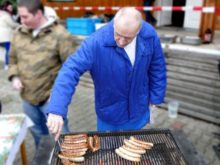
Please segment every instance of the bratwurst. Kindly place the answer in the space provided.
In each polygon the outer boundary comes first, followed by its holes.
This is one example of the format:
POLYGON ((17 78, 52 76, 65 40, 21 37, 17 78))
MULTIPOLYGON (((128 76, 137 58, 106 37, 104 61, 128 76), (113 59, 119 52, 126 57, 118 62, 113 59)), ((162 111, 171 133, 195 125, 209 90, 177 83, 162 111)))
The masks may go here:
POLYGON ((135 162, 140 162, 140 158, 134 157, 132 157, 130 156, 118 149, 115 149, 115 152, 121 157, 127 160, 129 160, 135 162))
POLYGON ((145 151, 153 147, 153 143, 150 143, 143 141, 137 139, 132 136, 131 136, 129 140, 128 139, 124 139, 124 145, 116 149, 115 150, 116 154, 117 154, 121 157, 127 160, 136 162, 140 162, 141 160, 141 155, 147 152, 145 151))

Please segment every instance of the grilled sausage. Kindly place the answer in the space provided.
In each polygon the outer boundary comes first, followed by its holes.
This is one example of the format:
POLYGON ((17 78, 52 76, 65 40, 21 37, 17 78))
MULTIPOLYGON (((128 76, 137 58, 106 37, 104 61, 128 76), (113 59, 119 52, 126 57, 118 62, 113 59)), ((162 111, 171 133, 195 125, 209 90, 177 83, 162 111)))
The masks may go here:
POLYGON ((124 145, 121 147, 128 151, 139 154, 143 154, 146 153, 146 150, 142 149, 135 149, 131 148, 126 145, 124 145))
POLYGON ((88 137, 88 146, 91 151, 94 152, 100 149, 100 138, 98 136, 94 135, 93 137, 88 137))
POLYGON ((64 151, 62 152, 63 156, 72 157, 79 157, 85 155, 86 151, 76 152, 72 152, 64 151))
POLYGON ((71 165, 70 161, 69 160, 61 159, 62 164, 65 165, 71 165))
POLYGON ((151 147, 153 147, 153 143, 147 142, 140 140, 136 139, 135 137, 131 136, 130 139, 131 140, 136 142, 140 144, 147 145, 151 147))
POLYGON ((94 143, 94 147, 92 151, 94 152, 100 149, 100 138, 96 135, 93 136, 94 143))
POLYGON ((88 138, 87 134, 79 134, 75 135, 65 135, 64 137, 64 141, 67 140, 81 140, 79 139, 83 140, 81 139, 87 139, 88 138))
POLYGON ((145 144, 139 143, 133 140, 129 139, 129 142, 134 145, 145 149, 151 149, 151 146, 145 144))
POLYGON ((69 160, 75 162, 82 162, 86 159, 85 158, 81 156, 82 157, 71 157, 65 156, 61 154, 58 154, 58 157, 61 159, 69 160))
POLYGON ((136 150, 142 150, 145 148, 138 146, 137 146, 131 143, 128 139, 124 139, 124 144, 129 147, 136 150))
POLYGON ((85 152, 89 149, 87 148, 80 148, 76 149, 72 148, 74 149, 62 149, 62 152, 66 152, 70 153, 77 152, 85 152))
POLYGON ((78 149, 87 148, 88 147, 87 143, 80 143, 78 144, 62 144, 61 147, 62 150, 68 149, 73 150, 74 149, 78 149))
POLYGON ((87 143, 87 139, 65 139, 63 142, 63 143, 68 144, 74 144, 83 143, 87 143))
POLYGON ((134 157, 132 157, 122 152, 120 151, 122 150, 116 149, 115 150, 116 154, 117 154, 121 157, 127 160, 135 162, 140 162, 140 158, 134 157))
POLYGON ((88 138, 88 148, 91 150, 93 150, 93 137, 91 136, 89 137, 88 138))
POLYGON ((127 155, 132 157, 139 158, 141 157, 141 155, 133 152, 131 152, 127 150, 122 147, 117 148, 123 153, 127 155))

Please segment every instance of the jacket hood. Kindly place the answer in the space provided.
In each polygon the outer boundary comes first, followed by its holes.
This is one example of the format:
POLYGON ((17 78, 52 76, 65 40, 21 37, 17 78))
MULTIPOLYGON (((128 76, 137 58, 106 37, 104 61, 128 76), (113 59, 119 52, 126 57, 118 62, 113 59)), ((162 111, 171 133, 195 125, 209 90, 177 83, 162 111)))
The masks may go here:
MULTIPOLYGON (((46 26, 42 27, 40 31, 48 31, 50 28, 51 27, 59 23, 54 19, 48 19, 47 23, 46 21, 46 26)), ((21 25, 18 27, 19 28, 17 29, 23 33, 30 33, 34 30, 33 29, 29 29, 23 25, 21 25)))

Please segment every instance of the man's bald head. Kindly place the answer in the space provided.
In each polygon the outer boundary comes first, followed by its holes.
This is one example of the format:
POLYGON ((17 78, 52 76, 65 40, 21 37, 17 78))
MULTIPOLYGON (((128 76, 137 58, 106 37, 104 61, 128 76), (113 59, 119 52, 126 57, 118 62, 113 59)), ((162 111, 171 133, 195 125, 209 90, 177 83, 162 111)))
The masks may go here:
POLYGON ((114 18, 114 36, 118 46, 120 47, 124 47, 130 43, 131 43, 138 33, 141 27, 142 20, 142 16, 140 12, 134 8, 132 7, 123 7, 125 8, 121 8, 116 14, 114 18))
POLYGON ((114 18, 114 25, 118 25, 124 27, 128 28, 126 29, 136 30, 138 31, 141 25, 142 20, 142 16, 140 12, 133 7, 123 7, 125 8, 121 8, 116 14, 114 18))

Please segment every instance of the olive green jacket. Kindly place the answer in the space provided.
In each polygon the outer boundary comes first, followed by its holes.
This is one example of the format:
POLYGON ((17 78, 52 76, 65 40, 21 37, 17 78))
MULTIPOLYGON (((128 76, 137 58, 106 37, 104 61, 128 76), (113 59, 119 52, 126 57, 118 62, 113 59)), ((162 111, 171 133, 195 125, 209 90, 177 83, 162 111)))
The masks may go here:
POLYGON ((9 55, 9 75, 8 77, 10 81, 15 76, 19 77, 24 87, 20 93, 22 98, 23 99, 31 103, 36 105, 49 98, 51 89, 58 72, 62 64, 68 56, 75 50, 76 46, 71 35, 66 31, 64 27, 56 22, 55 21, 41 30, 36 37, 33 38, 32 31, 27 29, 23 27, 18 28, 14 35, 11 43, 11 47, 9 55))

